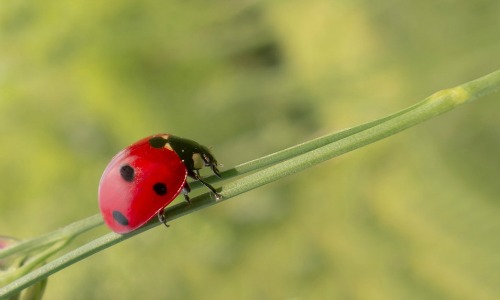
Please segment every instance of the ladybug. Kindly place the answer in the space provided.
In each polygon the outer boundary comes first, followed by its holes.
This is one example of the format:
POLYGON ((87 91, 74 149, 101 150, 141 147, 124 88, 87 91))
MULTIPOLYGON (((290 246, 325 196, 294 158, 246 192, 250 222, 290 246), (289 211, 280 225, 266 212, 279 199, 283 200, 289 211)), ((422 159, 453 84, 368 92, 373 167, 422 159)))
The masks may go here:
POLYGON ((198 170, 208 166, 216 176, 221 177, 218 168, 218 163, 208 148, 194 141, 167 134, 157 134, 140 140, 121 151, 112 159, 104 171, 100 181, 98 193, 100 211, 107 226, 115 232, 121 234, 130 232, 142 226, 156 215, 166 225, 164 209, 170 203, 182 192, 186 201, 190 203, 189 193, 191 189, 186 180, 188 176, 200 182, 212 191, 217 199, 222 198, 213 187, 202 179, 198 170))

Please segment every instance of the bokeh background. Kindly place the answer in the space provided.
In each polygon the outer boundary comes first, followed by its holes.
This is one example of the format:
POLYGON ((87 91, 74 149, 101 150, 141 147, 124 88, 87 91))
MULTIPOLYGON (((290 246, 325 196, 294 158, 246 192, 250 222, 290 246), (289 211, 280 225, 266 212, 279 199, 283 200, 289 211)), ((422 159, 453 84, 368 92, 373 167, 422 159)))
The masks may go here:
MULTIPOLYGON (((100 175, 110 158, 123 147, 151 133, 166 132, 193 139, 212 147, 218 159, 227 168, 304 141, 393 113, 441 89, 460 84, 500 68, 500 2, 496 0, 454 1, 348 1, 306 0, 278 1, 59 1, 55 0, 33 1, 4 0, 0 5, 0 234, 24 238, 34 237, 97 213, 96 191, 100 175)), ((158 227, 95 255, 50 277, 46 299, 500 299, 500 163, 499 98, 496 94, 446 114, 410 130, 223 203, 172 222, 170 230, 158 227)), ((73 242, 73 247, 108 231, 104 226, 73 242)))

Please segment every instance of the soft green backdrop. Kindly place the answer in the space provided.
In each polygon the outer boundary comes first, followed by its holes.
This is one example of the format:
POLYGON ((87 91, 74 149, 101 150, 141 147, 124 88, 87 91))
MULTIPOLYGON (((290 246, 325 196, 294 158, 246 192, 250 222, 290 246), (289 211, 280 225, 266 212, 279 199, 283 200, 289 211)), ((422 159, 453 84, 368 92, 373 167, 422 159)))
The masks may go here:
MULTIPOLYGON (((452 1, 346 1, 155 1, 151 0, 93 1, 34 1, 4 0, 0 5, 0 234, 24 238, 37 236, 98 212, 96 194, 100 174, 113 154, 141 137, 158 132, 174 133, 211 146, 218 159, 227 168, 329 132, 381 117, 410 105, 436 91, 479 77, 500 67, 500 0, 452 1)), ((452 112, 396 136, 174 222, 169 230, 158 227, 51 276, 46 299, 500 299, 500 164, 499 95, 494 95, 452 112)), ((74 243, 81 243, 108 230, 103 227, 74 243)))

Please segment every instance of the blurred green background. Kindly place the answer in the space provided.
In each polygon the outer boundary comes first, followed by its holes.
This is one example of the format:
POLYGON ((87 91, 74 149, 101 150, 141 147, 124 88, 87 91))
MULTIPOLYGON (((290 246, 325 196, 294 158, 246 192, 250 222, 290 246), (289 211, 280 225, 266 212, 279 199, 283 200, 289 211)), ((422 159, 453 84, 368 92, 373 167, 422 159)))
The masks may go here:
MULTIPOLYGON (((112 156, 125 146, 151 133, 168 132, 212 146, 217 158, 227 168, 304 141, 392 113, 410 105, 440 89, 460 84, 500 68, 500 2, 496 0, 456 1, 328 1, 324 0, 300 1, 30 1, 4 0, 0 5, 0 191, 0 234, 24 238, 37 236, 98 212, 96 193, 100 174, 112 156)), ((91 257, 50 277, 46 299, 500 299, 500 186, 498 182, 500 161, 499 94, 465 106, 410 130, 216 206, 174 221, 169 230, 159 227, 91 257)), ((73 246, 109 231, 104 226, 76 241, 73 246)))

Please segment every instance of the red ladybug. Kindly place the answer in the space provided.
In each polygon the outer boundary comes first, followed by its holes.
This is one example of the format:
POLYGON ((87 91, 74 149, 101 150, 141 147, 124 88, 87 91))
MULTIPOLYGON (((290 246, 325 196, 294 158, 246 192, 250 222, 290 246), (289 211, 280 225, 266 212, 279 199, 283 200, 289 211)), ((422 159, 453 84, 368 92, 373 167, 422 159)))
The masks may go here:
POLYGON ((130 232, 142 226, 156 215, 165 224, 164 208, 175 199, 182 190, 186 201, 190 202, 188 195, 190 188, 186 180, 188 176, 199 181, 211 190, 217 198, 221 197, 214 188, 200 177, 199 170, 204 167, 210 167, 214 174, 220 177, 217 161, 207 148, 194 141, 177 137, 169 134, 158 134, 143 139, 131 145, 120 152, 113 158, 104 171, 100 181, 98 194, 100 210, 105 222, 114 232, 122 234, 130 232))

